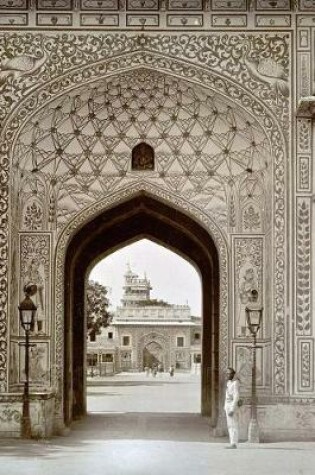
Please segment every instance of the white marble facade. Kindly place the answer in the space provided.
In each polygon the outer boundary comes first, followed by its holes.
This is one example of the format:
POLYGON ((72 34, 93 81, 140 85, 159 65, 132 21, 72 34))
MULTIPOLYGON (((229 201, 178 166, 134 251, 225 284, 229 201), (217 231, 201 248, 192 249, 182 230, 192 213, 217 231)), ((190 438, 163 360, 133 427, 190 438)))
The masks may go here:
POLYGON ((63 264, 68 242, 81 226, 98 214, 144 190, 151 195, 187 213, 208 231, 216 244, 220 260, 220 370, 223 375, 226 364, 234 365, 246 380, 250 339, 245 329, 244 312, 250 288, 257 288, 264 310, 263 325, 259 335, 258 384, 261 424, 266 433, 310 434, 315 425, 314 352, 314 253, 312 247, 314 223, 315 5, 313 0, 267 2, 263 0, 219 1, 129 1, 57 0, 53 3, 45 0, 0 1, 0 160, 1 166, 0 251, 0 415, 2 436, 18 435, 23 374, 23 358, 17 308, 25 281, 33 280, 38 286, 37 300, 38 312, 33 339, 37 345, 31 369, 32 409, 39 435, 51 434, 62 411, 63 383, 63 264), (136 171, 131 169, 131 151, 139 142, 147 142, 155 151, 154 170, 136 171))

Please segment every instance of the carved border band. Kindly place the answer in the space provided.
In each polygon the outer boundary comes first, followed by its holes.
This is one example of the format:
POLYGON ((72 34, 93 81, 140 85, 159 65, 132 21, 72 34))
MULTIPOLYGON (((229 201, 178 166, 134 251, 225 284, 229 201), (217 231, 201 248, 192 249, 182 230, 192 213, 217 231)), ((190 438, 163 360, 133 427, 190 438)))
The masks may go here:
POLYGON ((300 336, 308 336, 312 334, 312 298, 311 275, 312 260, 311 237, 311 197, 297 197, 296 204, 296 334, 300 336))
POLYGON ((297 155, 297 171, 296 178, 297 182, 296 184, 297 192, 311 192, 312 188, 312 182, 311 184, 312 174, 312 161, 311 156, 307 155, 297 155))

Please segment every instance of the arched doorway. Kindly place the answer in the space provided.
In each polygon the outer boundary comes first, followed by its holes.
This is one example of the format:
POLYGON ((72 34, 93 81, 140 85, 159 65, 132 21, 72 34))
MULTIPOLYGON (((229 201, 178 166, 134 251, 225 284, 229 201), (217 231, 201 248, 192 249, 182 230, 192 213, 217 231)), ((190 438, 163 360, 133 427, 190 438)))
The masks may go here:
POLYGON ((152 368, 154 366, 158 367, 160 364, 165 369, 169 368, 170 362, 169 346, 166 341, 164 336, 156 333, 152 332, 146 335, 140 339, 139 343, 138 354, 138 361, 139 367, 145 368, 146 367, 152 368))
POLYGON ((148 367, 148 368, 157 367, 161 365, 164 369, 165 365, 165 352, 161 345, 155 341, 151 341, 151 342, 147 344, 143 350, 143 368, 148 367))
POLYGON ((202 286, 203 349, 202 360, 202 390, 201 413, 210 418, 211 424, 215 426, 218 412, 218 397, 219 379, 218 375, 219 335, 219 263, 217 250, 209 233, 196 221, 187 215, 144 192, 139 192, 136 196, 105 211, 80 229, 72 239, 68 247, 65 262, 65 295, 64 352, 64 422, 69 425, 73 419, 83 416, 86 412, 85 381, 85 364, 86 332, 84 316, 84 296, 85 278, 88 268, 102 258, 126 244, 142 237, 148 237, 182 256, 194 264, 201 274, 202 286))

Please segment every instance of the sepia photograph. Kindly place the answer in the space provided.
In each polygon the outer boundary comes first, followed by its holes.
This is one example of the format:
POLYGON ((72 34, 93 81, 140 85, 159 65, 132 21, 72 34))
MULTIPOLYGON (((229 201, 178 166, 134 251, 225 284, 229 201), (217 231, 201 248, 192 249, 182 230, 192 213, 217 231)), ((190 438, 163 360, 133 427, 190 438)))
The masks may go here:
POLYGON ((0 475, 313 475, 315 463, 315 238, 315 0, 0 0, 0 475))

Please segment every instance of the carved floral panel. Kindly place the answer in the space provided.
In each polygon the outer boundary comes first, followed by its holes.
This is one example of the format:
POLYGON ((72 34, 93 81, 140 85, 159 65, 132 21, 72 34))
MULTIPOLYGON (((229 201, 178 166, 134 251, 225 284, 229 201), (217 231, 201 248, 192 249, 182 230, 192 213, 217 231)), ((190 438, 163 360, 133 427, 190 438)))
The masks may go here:
POLYGON ((308 392, 310 393, 314 391, 314 343, 313 339, 299 338, 297 342, 297 368, 298 372, 297 383, 297 388, 298 392, 308 392))
POLYGON ((296 334, 302 336, 311 335, 312 331, 312 289, 311 274, 312 256, 311 233, 311 199, 308 197, 298 197, 296 204, 296 334))
POLYGON ((32 298, 37 308, 35 323, 34 334, 43 335, 49 333, 50 326, 49 317, 51 272, 51 235, 46 233, 38 234, 29 233, 20 235, 20 294, 23 299, 23 286, 31 283, 37 285, 37 292, 32 298))
MULTIPOLYGON (((264 241, 262 237, 235 237, 233 241, 234 267, 233 265, 234 273, 234 336, 241 337, 249 336, 250 332, 247 328, 245 310, 246 306, 249 302, 249 298, 252 290, 257 290, 259 295, 258 302, 264 307, 264 293, 263 272, 264 260, 263 255, 264 241)), ((260 337, 263 332, 263 326, 260 330, 260 337)))

